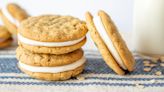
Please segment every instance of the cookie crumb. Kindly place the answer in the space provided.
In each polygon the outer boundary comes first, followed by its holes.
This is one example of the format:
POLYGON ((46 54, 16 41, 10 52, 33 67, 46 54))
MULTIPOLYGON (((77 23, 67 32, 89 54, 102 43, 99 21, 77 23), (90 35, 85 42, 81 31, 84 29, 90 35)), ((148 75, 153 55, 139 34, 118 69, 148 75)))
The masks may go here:
POLYGON ((160 71, 158 71, 154 73, 158 76, 162 75, 162 72, 160 71))
POLYGON ((160 63, 160 66, 164 67, 164 63, 160 63))
POLYGON ((147 72, 151 71, 151 68, 145 68, 143 69, 146 73, 147 72))
POLYGON ((76 79, 81 80, 79 81, 85 80, 85 77, 81 76, 77 76, 76 79))
POLYGON ((142 62, 145 64, 150 64, 150 61, 146 60, 142 62))
POLYGON ((144 85, 140 84, 135 84, 136 87, 142 89, 145 87, 144 85))
POLYGON ((156 83, 156 80, 153 79, 149 81, 152 83, 156 83))

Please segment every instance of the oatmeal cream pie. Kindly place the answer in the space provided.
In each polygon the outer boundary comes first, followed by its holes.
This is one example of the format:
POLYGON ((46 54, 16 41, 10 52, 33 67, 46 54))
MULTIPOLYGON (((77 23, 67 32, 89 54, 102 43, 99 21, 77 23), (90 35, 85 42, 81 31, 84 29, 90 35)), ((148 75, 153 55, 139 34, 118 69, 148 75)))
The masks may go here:
POLYGON ((19 46, 16 51, 16 56, 19 61, 18 65, 21 70, 27 74, 34 78, 45 80, 65 80, 76 76, 82 72, 84 68, 84 66, 86 59, 84 56, 82 49, 79 49, 74 51, 70 53, 60 55, 48 54, 37 54, 29 51, 25 49, 20 46, 19 46))
POLYGON ((86 20, 87 24, 91 37, 97 46, 104 60, 110 68, 114 70, 116 73, 121 75, 125 74, 125 71, 129 71, 129 72, 134 70, 135 61, 133 56, 126 45, 126 44, 119 33, 115 25, 109 15, 103 11, 99 11, 98 14, 98 16, 93 17, 88 11, 86 14, 86 20))
POLYGON ((12 39, 11 35, 7 29, 3 26, 0 26, 0 48, 3 48, 8 46, 11 45, 12 41, 12 39))
POLYGON ((27 19, 28 20, 23 21, 18 29, 19 33, 18 34, 19 45, 33 52, 37 53, 58 54, 62 54, 71 52, 80 48, 85 44, 86 40, 86 36, 85 36, 88 30, 87 29, 85 22, 82 21, 76 18, 69 16, 51 15, 41 15, 43 16, 31 17, 27 19))
POLYGON ((22 22, 23 20, 28 18, 29 16, 25 10, 23 9, 18 5, 14 3, 8 3, 10 4, 6 4, 8 5, 4 7, 0 10, 0 16, 4 24, 9 31, 10 33, 15 34, 17 33, 17 28, 20 24, 21 20, 22 22))

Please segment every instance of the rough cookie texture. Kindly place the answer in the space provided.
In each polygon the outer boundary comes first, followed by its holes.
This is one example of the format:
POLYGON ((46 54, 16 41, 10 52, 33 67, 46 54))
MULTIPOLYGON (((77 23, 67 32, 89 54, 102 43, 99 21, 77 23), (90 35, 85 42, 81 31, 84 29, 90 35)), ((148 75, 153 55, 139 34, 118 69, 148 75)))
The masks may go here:
POLYGON ((16 51, 16 56, 19 61, 25 64, 35 66, 42 66, 47 67, 60 66, 70 64, 77 61, 78 60, 82 58, 83 54, 83 53, 82 49, 79 49, 68 54, 57 55, 47 54, 39 54, 31 52, 25 49, 20 46, 19 46, 16 51))
POLYGON ((61 47, 49 47, 37 46, 33 46, 21 43, 22 42, 18 42, 18 44, 24 48, 25 48, 31 51, 32 52, 37 53, 52 54, 63 54, 71 52, 80 48, 86 43, 86 39, 85 39, 80 42, 74 45, 61 47))
MULTIPOLYGON (((134 69, 135 62, 134 58, 132 54, 127 47, 124 41, 118 31, 115 25, 110 17, 111 16, 109 16, 103 11, 99 11, 98 15, 100 16, 101 20, 102 23, 108 35, 111 39, 114 45, 114 46, 119 54, 122 60, 128 71, 133 71, 134 69)), ((119 66, 113 57, 111 53, 107 47, 105 43, 99 34, 94 24, 92 15, 88 12, 87 14, 86 12, 86 17, 87 25, 90 31, 91 36, 94 42, 96 43, 99 50, 102 55, 104 60, 107 64, 108 65, 118 74, 122 75, 125 74, 124 70, 119 66)))
POLYGON ((84 63, 83 65, 73 70, 69 71, 67 71, 59 73, 41 73, 31 72, 24 69, 20 67, 21 70, 32 77, 35 78, 43 80, 53 81, 66 80, 72 77, 74 77, 81 73, 82 72, 84 68, 84 63))
POLYGON ((125 42, 119 33, 117 29, 117 28, 114 23, 110 17, 111 16, 109 16, 103 11, 99 11, 99 15, 104 26, 104 29, 105 27, 107 33, 111 39, 114 45, 114 46, 119 54, 121 58, 122 59, 124 64, 127 68, 129 71, 133 71, 134 69, 135 62, 134 58, 132 54, 128 48, 125 42))
POLYGON ((112 55, 105 44, 98 32, 94 24, 92 15, 88 12, 86 14, 86 19, 87 25, 89 29, 91 37, 95 43, 101 54, 104 60, 108 66, 112 69, 118 74, 120 75, 124 75, 125 74, 124 70, 122 70, 116 62, 112 55))
POLYGON ((69 16, 51 15, 42 15, 44 16, 32 17, 31 17, 26 20, 22 22, 18 30, 20 34, 27 38, 38 41, 47 42, 63 42, 67 41, 76 40, 86 35, 87 31, 87 26, 86 28, 85 22, 82 21, 76 18, 69 16))

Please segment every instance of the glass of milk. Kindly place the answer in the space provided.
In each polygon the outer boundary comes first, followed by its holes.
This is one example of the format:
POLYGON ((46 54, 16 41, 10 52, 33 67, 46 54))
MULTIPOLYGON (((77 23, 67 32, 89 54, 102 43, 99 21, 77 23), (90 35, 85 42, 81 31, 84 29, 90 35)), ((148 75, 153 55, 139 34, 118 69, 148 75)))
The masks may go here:
POLYGON ((134 15, 133 38, 133 43, 135 51, 149 55, 163 55, 164 57, 164 0, 135 0, 134 3, 134 15))

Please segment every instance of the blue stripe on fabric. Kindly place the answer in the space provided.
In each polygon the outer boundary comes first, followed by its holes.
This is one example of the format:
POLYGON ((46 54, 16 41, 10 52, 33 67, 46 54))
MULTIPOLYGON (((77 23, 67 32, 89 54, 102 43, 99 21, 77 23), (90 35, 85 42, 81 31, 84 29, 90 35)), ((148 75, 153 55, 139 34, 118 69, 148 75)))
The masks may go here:
MULTIPOLYGON (((0 81, 0 84, 4 84, 15 85, 36 85, 41 86, 39 85, 48 86, 86 86, 93 85, 108 86, 123 86, 121 87, 129 86, 127 87, 131 86, 135 86, 135 84, 125 83, 111 83, 97 82, 82 83, 66 83, 62 82, 64 83, 60 82, 8 82, 0 81)), ((145 85, 144 83, 140 85, 144 85, 146 87, 155 87, 153 86, 158 87, 164 87, 164 83, 160 83, 146 84, 145 85)))
MULTIPOLYGON (((105 63, 102 59, 94 58, 88 58, 87 61, 86 66, 83 73, 87 74, 91 73, 96 74, 115 74, 105 63)), ((0 73, 23 73, 18 69, 17 64, 17 60, 14 58, 0 58, 0 73)), ((136 62, 136 66, 134 71, 130 73, 127 74, 130 75, 141 75, 139 74, 144 75, 154 75, 154 72, 159 71, 164 71, 164 68, 161 66, 159 66, 151 69, 153 70, 150 72, 144 72, 143 69, 144 67, 142 61, 144 60, 140 59, 137 59, 136 62)))
MULTIPOLYGON (((85 80, 95 79, 96 80, 114 80, 125 81, 123 80, 128 81, 149 81, 153 79, 156 80, 164 80, 164 78, 119 78, 105 77, 85 77, 85 80)), ((28 80, 33 79, 35 78, 28 77, 24 77, 10 76, 0 76, 0 79, 19 79, 28 80)), ((73 80, 78 80, 75 78, 70 78, 73 80)))

